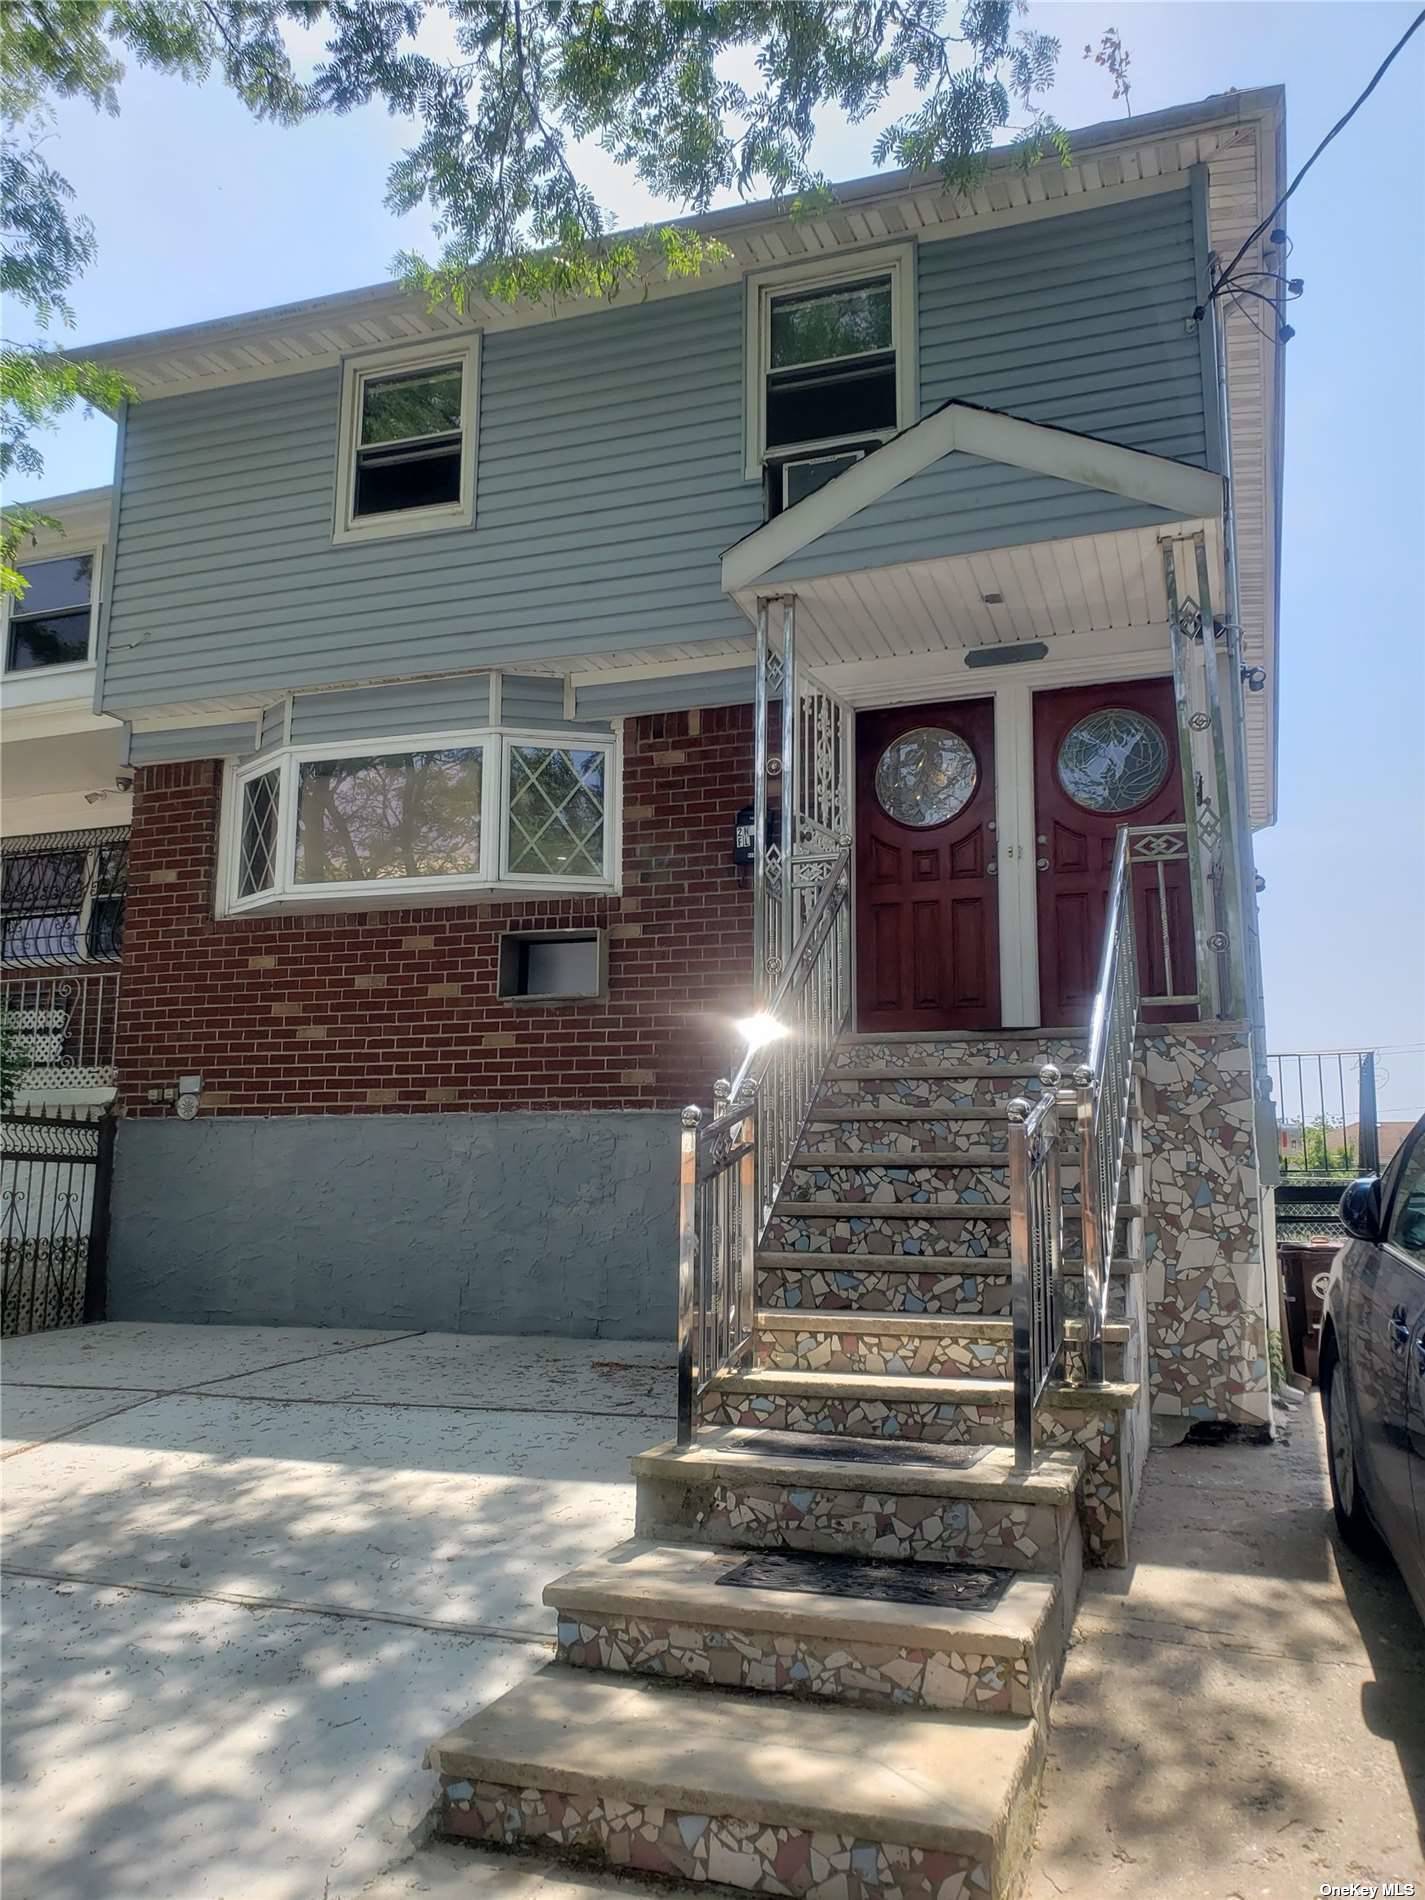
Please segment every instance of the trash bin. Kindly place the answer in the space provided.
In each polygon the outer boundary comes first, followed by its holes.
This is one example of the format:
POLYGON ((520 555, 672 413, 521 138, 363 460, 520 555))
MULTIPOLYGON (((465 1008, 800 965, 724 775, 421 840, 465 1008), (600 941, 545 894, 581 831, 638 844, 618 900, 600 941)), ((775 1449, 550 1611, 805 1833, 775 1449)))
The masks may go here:
POLYGON ((1282 1276, 1287 1358, 1291 1370, 1315 1384, 1318 1376, 1320 1337, 1326 1287, 1337 1246, 1329 1243, 1304 1245, 1280 1244, 1278 1254, 1282 1276))

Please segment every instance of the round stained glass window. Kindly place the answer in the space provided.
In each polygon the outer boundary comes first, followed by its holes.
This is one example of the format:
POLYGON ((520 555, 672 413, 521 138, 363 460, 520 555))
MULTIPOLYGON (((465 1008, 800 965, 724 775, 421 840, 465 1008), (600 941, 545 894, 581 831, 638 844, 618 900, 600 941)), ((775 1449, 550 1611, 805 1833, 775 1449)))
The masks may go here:
POLYGON ((919 728, 901 736, 888 746, 877 764, 875 779, 876 796, 884 812, 901 823, 918 829, 943 824, 963 810, 973 796, 979 776, 974 752, 959 735, 941 728, 919 728))
POLYGON ((1057 774, 1061 787, 1076 804, 1093 812, 1122 813, 1141 805, 1161 787, 1169 771, 1170 756, 1166 736, 1155 722, 1139 712, 1118 708, 1095 711, 1075 724, 1062 742, 1057 759, 1057 774))

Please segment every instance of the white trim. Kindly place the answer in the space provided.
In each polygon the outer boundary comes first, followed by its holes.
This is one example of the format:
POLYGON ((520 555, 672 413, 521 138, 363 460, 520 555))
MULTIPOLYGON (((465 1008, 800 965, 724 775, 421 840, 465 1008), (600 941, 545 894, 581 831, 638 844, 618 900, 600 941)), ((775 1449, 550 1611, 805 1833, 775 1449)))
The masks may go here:
POLYGON ((833 693, 855 707, 869 709, 949 699, 983 697, 1022 682, 1033 691, 1105 681, 1137 679, 1171 674, 1172 665, 1166 625, 1057 636, 1048 642, 1050 651, 1043 659, 1016 664, 1003 669, 967 667, 965 650, 816 665, 809 670, 833 693))
POLYGON ((396 909, 438 903, 459 903, 497 895, 555 898, 564 896, 617 894, 622 888, 622 732, 483 727, 471 729, 281 747, 225 766, 218 846, 215 916, 228 918, 295 910, 396 909), (450 876, 302 883, 295 875, 299 774, 301 765, 328 758, 378 759, 397 753, 456 748, 481 751, 480 862, 477 872, 450 876), (608 762, 605 782, 604 875, 598 878, 511 876, 506 869, 509 756, 511 744, 528 744, 551 750, 574 748, 602 751, 608 762), (278 799, 275 884, 245 897, 236 896, 243 795, 247 783, 276 774, 278 799))
MULTIPOLYGON (((910 428, 917 418, 919 397, 917 275, 914 242, 904 241, 858 250, 848 249, 823 258, 747 272, 745 279, 744 414, 744 473, 747 480, 760 480, 767 457, 765 403, 767 365, 770 358, 770 314, 773 297, 791 292, 834 288, 837 284, 857 282, 869 276, 887 275, 890 279, 896 384, 897 419, 894 431, 862 431, 855 439, 894 435, 910 428)), ((844 434, 777 448, 777 457, 829 446, 844 438, 844 434)))
POLYGON ((745 652, 711 654, 698 658, 663 662, 652 661, 615 668, 584 672, 575 671, 569 677, 575 691, 596 686, 641 682, 649 679, 687 675, 694 676, 710 672, 744 669, 755 663, 755 649, 749 637, 745 652))
POLYGON ((722 559, 722 587, 727 593, 752 584, 780 564, 949 453, 961 452, 1168 509, 1181 516, 1221 518, 1225 488, 1221 477, 1193 466, 1057 428, 951 402, 727 550, 722 559))
POLYGON ((474 525, 480 364, 480 333, 468 332, 462 335, 371 351, 343 359, 335 501, 332 540, 334 545, 365 543, 474 525), (460 490, 458 501, 359 518, 354 515, 357 446, 363 389, 372 377, 455 364, 462 372, 460 490))
MULTIPOLYGON (((1049 198, 1039 202, 986 211, 942 225, 929 225, 917 232, 918 241, 933 243, 1112 205, 1169 191, 1189 190, 1189 169, 1185 167, 1150 178, 1142 178, 1080 192, 1071 197, 1049 198)), ((1076 162, 1082 162, 1088 154, 1075 154, 1076 162)))
POLYGON ((1039 1027, 1041 1016, 1038 973, 1036 847, 1033 770, 1032 715, 1033 688, 1028 681, 1014 676, 991 686, 994 707, 997 845, 999 872, 999 936, 1002 1022, 1007 1029, 1039 1027))
POLYGON ((85 659, 50 666, 11 669, 9 665, 10 633, 17 609, 19 618, 27 618, 23 604, 7 594, 0 597, 0 675, 8 690, 37 676, 47 679, 76 677, 88 670, 91 676, 95 663, 98 629, 103 593, 105 540, 85 537, 70 544, 57 544, 14 564, 21 572, 58 561, 82 559, 85 555, 92 555, 87 646, 85 659))

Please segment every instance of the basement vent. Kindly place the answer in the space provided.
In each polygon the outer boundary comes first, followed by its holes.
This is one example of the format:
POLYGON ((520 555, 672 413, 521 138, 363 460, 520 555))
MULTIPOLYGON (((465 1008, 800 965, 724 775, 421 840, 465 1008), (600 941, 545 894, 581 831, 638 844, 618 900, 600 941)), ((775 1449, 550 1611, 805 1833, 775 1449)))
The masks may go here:
POLYGON ((600 930, 583 931, 509 932, 500 937, 497 994, 502 1000, 518 1003, 561 1003, 602 998, 606 989, 606 934, 600 930))

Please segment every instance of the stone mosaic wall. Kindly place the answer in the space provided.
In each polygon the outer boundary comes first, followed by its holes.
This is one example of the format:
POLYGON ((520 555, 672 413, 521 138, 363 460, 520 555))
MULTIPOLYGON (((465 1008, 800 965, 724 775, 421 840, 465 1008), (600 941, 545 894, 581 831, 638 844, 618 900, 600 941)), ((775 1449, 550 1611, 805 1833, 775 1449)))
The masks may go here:
POLYGON ((765 1692, 838 1699, 869 1706, 895 1704, 1029 1716, 1037 1711, 1027 1656, 996 1656, 979 1652, 870 1644, 743 1629, 696 1626, 649 1618, 634 1619, 602 1614, 590 1622, 561 1615, 558 1626, 558 1660, 579 1667, 647 1674, 765 1692))
POLYGON ((991 1891, 989 1871, 978 1860, 965 1855, 648 1805, 642 1806, 595 1793, 566 1793, 443 1777, 443 1829, 454 1836, 509 1845, 527 1842, 596 1856, 614 1865, 687 1880, 707 1881, 804 1900, 975 1900, 991 1891))
POLYGON ((1142 1171, 1153 1412, 1160 1416, 1262 1427, 1270 1422, 1262 1229, 1249 1038, 1245 1029, 1157 1030, 1141 1039, 1144 1145, 1142 1171))

